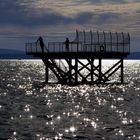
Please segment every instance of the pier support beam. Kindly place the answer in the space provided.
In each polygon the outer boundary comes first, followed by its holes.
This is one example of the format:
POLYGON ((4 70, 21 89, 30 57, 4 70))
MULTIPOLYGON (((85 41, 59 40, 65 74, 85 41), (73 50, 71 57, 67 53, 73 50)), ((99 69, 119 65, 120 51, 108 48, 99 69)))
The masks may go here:
POLYGON ((70 80, 68 80, 71 85, 72 83, 72 59, 68 59, 67 63, 68 62, 69 71, 68 74, 68 79, 70 80))
POLYGON ((49 73, 48 66, 46 64, 45 71, 45 83, 48 83, 49 77, 49 73))
POLYGON ((75 62, 75 67, 74 65, 75 71, 75 84, 78 84, 78 61, 76 57, 75 62))
POLYGON ((125 83, 124 82, 124 73, 123 68, 124 66, 123 59, 121 59, 121 84, 125 83))
POLYGON ((102 79, 102 60, 103 59, 99 58, 99 85, 101 83, 102 79))
POLYGON ((82 83, 87 84, 96 84, 111 83, 108 81, 112 80, 111 77, 114 74, 119 70, 120 74, 120 83, 122 84, 124 83, 124 79, 123 68, 124 67, 123 58, 120 58, 120 60, 116 62, 110 67, 103 72, 102 69, 102 58, 99 58, 98 61, 98 66, 95 62, 94 64, 94 59, 86 59, 85 58, 86 62, 81 60, 81 59, 76 58, 72 59, 65 59, 65 63, 63 63, 63 67, 54 59, 42 58, 44 59, 42 59, 46 67, 45 68, 45 82, 48 83, 49 81, 49 69, 53 72, 58 81, 58 83, 64 84, 75 85, 82 83), (65 70, 64 67, 67 67, 65 70))
POLYGON ((94 81, 94 75, 93 77, 94 71, 93 67, 94 65, 94 59, 91 59, 90 66, 91 64, 91 83, 95 82, 94 81))

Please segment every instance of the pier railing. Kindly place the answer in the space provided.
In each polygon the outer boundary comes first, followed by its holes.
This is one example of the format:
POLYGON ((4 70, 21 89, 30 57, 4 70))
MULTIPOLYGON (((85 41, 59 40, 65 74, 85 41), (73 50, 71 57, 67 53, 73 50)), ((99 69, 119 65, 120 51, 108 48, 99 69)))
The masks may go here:
POLYGON ((33 43, 26 43, 25 46, 26 53, 34 53, 41 52, 41 49, 39 44, 35 42, 31 42, 33 43))
POLYGON ((128 43, 112 43, 114 44, 108 43, 98 43, 90 44, 92 43, 87 43, 77 42, 79 43, 74 42, 70 42, 69 44, 69 48, 67 50, 65 43, 61 42, 49 42, 48 44, 48 48, 49 52, 57 52, 55 53, 60 52, 105 52, 103 53, 108 52, 128 53, 130 52, 130 48, 128 43))
MULTIPOLYGON (((100 44, 96 43, 92 44, 88 43, 82 44, 84 43, 78 43, 70 42, 69 45, 69 49, 66 49, 66 46, 64 42, 49 42, 47 47, 44 50, 44 52, 49 53, 54 52, 52 53, 57 53, 61 52, 59 53, 68 52, 102 52, 103 53, 107 52, 124 53, 128 53, 130 52, 130 48, 128 43, 116 43, 110 44, 112 43, 108 43, 102 44, 104 43, 98 43, 100 44)), ((35 43, 26 43, 26 53, 41 53, 42 51, 40 45, 39 45, 35 43)))

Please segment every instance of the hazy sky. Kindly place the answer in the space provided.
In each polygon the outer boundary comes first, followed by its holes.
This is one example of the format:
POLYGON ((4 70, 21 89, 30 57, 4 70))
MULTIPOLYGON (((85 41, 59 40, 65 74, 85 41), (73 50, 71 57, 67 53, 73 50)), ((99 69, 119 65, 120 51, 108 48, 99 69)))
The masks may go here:
POLYGON ((130 32, 130 33, 132 39, 131 43, 132 50, 140 50, 139 46, 140 42, 140 0, 0 0, 0 48, 13 48, 24 49, 24 42, 28 42, 28 41, 36 39, 38 35, 49 35, 47 36, 55 35, 55 33, 66 33, 64 32, 70 33, 75 32, 75 29, 85 30, 89 30, 91 29, 95 31, 97 30, 101 30, 117 32, 130 32), (36 38, 30 38, 34 35, 36 35, 36 38))

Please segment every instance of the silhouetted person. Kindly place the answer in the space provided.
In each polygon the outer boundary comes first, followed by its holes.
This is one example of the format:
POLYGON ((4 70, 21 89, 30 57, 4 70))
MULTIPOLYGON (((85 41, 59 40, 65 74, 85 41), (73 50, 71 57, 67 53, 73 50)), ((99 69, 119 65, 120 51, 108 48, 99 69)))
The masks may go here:
POLYGON ((45 45, 44 46, 43 38, 40 36, 37 40, 36 44, 37 43, 39 42, 40 44, 40 48, 41 46, 42 53, 44 53, 44 49, 45 45))
POLYGON ((67 37, 65 43, 66 46, 66 50, 69 51, 69 39, 67 37))

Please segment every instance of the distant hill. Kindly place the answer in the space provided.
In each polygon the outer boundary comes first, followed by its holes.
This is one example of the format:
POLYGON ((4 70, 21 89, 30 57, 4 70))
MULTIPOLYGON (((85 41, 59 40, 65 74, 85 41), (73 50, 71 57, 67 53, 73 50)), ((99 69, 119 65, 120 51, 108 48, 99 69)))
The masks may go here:
POLYGON ((140 59, 140 52, 132 52, 134 53, 130 53, 130 55, 128 55, 127 59, 140 59))
POLYGON ((0 49, 0 54, 19 54, 20 53, 21 54, 22 53, 23 55, 24 51, 19 50, 7 49, 0 49))
POLYGON ((34 57, 26 55, 26 53, 25 52, 20 50, 6 49, 0 49, 0 59, 31 59, 34 57))

